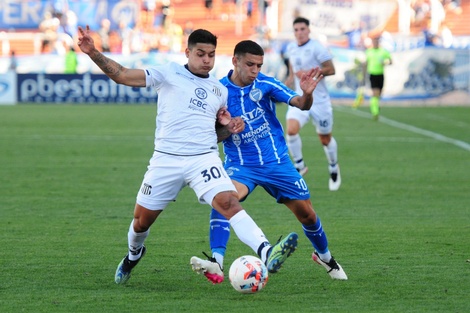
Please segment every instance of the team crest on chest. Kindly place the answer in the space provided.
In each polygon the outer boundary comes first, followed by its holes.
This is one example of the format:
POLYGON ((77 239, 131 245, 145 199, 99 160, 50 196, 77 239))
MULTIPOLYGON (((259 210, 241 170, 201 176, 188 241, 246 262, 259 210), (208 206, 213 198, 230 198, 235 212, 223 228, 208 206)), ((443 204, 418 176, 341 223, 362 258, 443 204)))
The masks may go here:
POLYGON ((208 95, 207 94, 206 90, 202 88, 196 88, 195 91, 195 95, 200 99, 206 99, 208 95))
POLYGON ((263 95, 262 91, 260 89, 256 88, 255 88, 250 91, 249 96, 252 101, 257 102, 261 100, 263 95))
POLYGON ((221 90, 217 86, 213 86, 212 92, 217 96, 220 97, 222 94, 221 90))

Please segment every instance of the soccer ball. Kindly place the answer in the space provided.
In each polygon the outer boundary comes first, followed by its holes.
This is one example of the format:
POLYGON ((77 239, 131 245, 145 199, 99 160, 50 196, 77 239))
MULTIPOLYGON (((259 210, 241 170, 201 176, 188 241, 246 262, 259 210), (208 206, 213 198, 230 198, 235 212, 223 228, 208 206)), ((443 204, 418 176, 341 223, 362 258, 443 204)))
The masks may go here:
POLYGON ((259 258, 249 255, 238 257, 231 265, 229 272, 229 279, 232 285, 235 290, 241 293, 255 293, 263 289, 268 281, 268 272, 267 268, 263 262, 259 258))

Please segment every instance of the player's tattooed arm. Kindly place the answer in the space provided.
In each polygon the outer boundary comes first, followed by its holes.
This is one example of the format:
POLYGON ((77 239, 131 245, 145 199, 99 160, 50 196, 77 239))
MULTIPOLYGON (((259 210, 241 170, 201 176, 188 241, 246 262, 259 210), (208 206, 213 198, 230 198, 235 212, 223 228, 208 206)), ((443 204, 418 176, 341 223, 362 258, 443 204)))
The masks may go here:
POLYGON ((220 142, 224 140, 230 136, 231 134, 226 125, 223 125, 218 122, 216 122, 216 128, 217 138, 217 142, 220 142))
POLYGON ((219 121, 217 122, 216 123, 216 129, 218 143, 224 140, 230 136, 232 134, 239 133, 243 131, 245 127, 245 123, 243 119, 240 117, 233 117, 235 118, 231 118, 230 122, 226 125, 222 125, 219 121))
POLYGON ((144 70, 140 69, 130 69, 123 66, 109 58, 97 50, 94 43, 89 26, 87 25, 85 29, 79 26, 78 29, 78 41, 77 43, 81 50, 90 57, 93 62, 110 78, 117 83, 135 87, 146 87, 146 75, 144 70))
POLYGON ((124 67, 118 63, 107 57, 95 49, 92 53, 89 54, 89 56, 94 62, 106 75, 114 80, 118 78, 123 70, 124 70, 124 67))

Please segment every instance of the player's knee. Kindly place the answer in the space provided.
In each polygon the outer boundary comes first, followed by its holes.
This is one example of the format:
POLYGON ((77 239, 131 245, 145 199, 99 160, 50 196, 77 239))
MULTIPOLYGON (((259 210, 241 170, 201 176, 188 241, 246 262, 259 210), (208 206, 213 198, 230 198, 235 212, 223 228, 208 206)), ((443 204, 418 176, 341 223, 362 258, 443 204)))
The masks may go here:
POLYGON ((227 215, 232 216, 242 209, 242 208, 239 202, 238 197, 236 193, 231 191, 222 192, 217 194, 214 198, 213 202, 213 206, 216 210, 227 218, 227 215))
POLYGON ((139 232, 143 232, 147 231, 156 219, 161 212, 161 211, 157 210, 153 211, 145 208, 137 204, 134 213, 134 221, 133 223, 134 231, 139 232))
POLYGON ((319 135, 319 138, 322 144, 322 145, 326 146, 329 145, 329 144, 331 140, 331 134, 326 134, 328 135, 319 135))
POLYGON ((302 216, 299 216, 297 217, 300 223, 304 225, 311 225, 315 224, 317 220, 315 212, 308 212, 310 213, 302 216))

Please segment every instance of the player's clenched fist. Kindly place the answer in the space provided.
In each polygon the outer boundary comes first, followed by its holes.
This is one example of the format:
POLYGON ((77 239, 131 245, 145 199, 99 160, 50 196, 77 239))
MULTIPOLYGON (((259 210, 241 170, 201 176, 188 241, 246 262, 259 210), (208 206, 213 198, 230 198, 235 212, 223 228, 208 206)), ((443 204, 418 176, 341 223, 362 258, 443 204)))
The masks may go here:
POLYGON ((244 120, 240 117, 234 117, 236 118, 232 118, 230 122, 227 126, 228 130, 232 133, 239 133, 243 131, 245 127, 245 125, 244 120))

